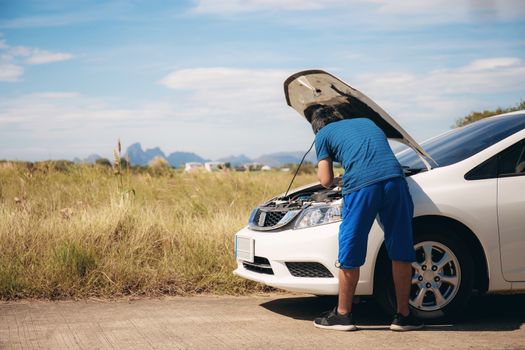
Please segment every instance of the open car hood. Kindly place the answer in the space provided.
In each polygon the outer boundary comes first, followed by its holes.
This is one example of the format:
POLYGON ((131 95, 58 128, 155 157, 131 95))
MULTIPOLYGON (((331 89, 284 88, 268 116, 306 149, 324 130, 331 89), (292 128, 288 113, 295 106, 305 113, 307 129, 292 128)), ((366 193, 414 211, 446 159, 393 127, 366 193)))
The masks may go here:
POLYGON ((345 118, 360 117, 366 117, 374 121, 377 126, 381 128, 388 138, 402 143, 412 148, 420 157, 428 169, 432 169, 427 159, 438 165, 419 144, 385 111, 373 101, 365 95, 334 76, 322 70, 306 70, 291 75, 284 83, 284 88, 287 104, 293 108, 310 122, 313 111, 321 106, 328 105, 343 105, 340 109, 345 118))

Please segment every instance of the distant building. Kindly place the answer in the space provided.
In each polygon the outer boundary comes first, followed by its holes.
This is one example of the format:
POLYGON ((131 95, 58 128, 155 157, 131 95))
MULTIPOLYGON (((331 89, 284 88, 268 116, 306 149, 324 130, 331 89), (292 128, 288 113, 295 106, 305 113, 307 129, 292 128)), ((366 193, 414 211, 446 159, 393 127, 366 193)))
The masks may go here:
POLYGON ((244 164, 244 167, 246 171, 260 171, 262 169, 263 165, 259 163, 253 162, 255 163, 248 163, 244 164))
POLYGON ((209 172, 219 171, 227 169, 226 168, 226 164, 223 162, 206 162, 204 165, 205 169, 209 172))
POLYGON ((271 166, 266 165, 262 166, 261 170, 264 171, 269 171, 273 168, 269 167, 271 166))
POLYGON ((202 170, 204 169, 204 164, 199 162, 189 162, 185 163, 185 172, 192 172, 202 170))

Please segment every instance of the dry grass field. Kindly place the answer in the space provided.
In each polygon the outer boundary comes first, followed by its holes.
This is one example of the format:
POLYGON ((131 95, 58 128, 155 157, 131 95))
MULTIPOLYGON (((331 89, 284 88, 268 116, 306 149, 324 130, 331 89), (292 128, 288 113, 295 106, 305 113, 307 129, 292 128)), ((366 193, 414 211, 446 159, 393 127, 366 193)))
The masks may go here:
MULTIPOLYGON (((185 174, 172 169, 123 170, 116 176, 113 169, 101 166, 42 163, 34 167, 24 163, 4 162, 0 164, 0 299, 33 298, 47 298, 51 299, 97 297, 116 297, 126 295, 182 295, 194 293, 243 294, 260 291, 263 287, 233 276, 232 271, 235 267, 233 236, 247 221, 251 209, 269 197, 285 191, 292 174, 277 172, 263 172, 241 173, 232 172, 185 174)), ((295 181, 294 186, 315 181, 315 175, 299 175, 295 181)))

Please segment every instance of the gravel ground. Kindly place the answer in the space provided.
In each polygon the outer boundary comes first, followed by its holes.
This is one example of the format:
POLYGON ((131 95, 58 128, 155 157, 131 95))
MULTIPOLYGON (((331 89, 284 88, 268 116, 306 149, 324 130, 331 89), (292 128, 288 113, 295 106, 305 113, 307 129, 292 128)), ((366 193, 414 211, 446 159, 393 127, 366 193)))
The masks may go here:
POLYGON ((354 313, 359 330, 355 332, 341 332, 320 330, 313 327, 312 320, 321 312, 333 306, 335 299, 300 295, 278 294, 269 296, 237 297, 208 296, 106 301, 95 300, 50 302, 36 301, 8 302, 0 303, 0 349, 224 349, 376 349, 525 349, 525 295, 508 295, 478 297, 473 300, 462 321, 455 324, 438 324, 427 326, 425 330, 403 333, 391 332, 388 328, 391 319, 382 313, 372 301, 365 300, 355 306, 354 313))

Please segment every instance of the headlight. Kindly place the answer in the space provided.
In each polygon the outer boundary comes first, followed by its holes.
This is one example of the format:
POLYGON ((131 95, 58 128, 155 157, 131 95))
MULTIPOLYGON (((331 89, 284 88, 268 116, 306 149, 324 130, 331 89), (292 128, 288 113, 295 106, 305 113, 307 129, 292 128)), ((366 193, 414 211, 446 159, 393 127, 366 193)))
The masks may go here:
POLYGON ((306 209, 302 212, 298 220, 297 220, 294 228, 298 229, 321 225, 341 221, 341 211, 342 207, 341 203, 337 203, 329 205, 323 205, 313 206, 306 209))

